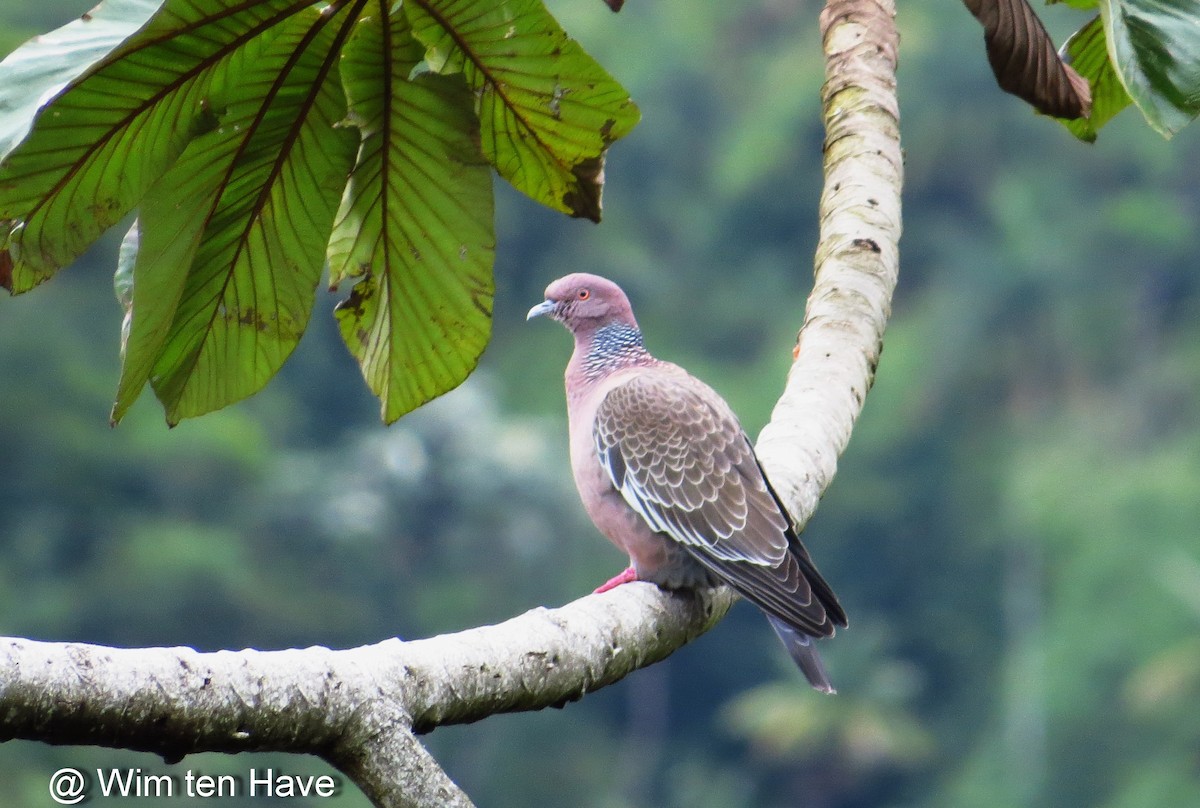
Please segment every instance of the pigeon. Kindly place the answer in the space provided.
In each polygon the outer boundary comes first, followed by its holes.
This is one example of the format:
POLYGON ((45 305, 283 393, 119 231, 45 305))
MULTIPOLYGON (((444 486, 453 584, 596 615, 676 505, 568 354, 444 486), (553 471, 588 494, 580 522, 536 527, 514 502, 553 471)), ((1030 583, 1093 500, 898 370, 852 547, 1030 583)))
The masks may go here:
POLYGON ((836 628, 848 625, 845 612, 798 537, 794 523, 767 478, 750 441, 729 405, 710 387, 679 366, 653 357, 648 351, 626 295, 616 283, 594 274, 574 273, 554 281, 546 289, 545 300, 529 310, 526 320, 545 315, 563 324, 574 336, 574 350, 565 372, 571 466, 584 508, 600 532, 630 557, 630 567, 595 591, 601 592, 630 581, 647 581, 669 590, 702 588, 726 584, 763 611, 797 666, 816 690, 835 693, 813 640, 833 636, 836 628))

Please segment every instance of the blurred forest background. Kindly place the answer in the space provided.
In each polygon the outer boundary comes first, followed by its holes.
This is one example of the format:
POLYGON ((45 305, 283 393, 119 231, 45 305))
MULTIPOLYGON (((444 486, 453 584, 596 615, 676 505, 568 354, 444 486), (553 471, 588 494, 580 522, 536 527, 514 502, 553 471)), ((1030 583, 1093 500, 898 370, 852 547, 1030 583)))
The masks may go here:
MULTIPOLYGON (((823 647, 839 696, 825 699, 807 688, 755 611, 743 605, 713 631, 663 663, 566 708, 437 731, 428 739, 438 758, 480 806, 915 808, 1127 808, 1200 805, 1200 176, 1200 134, 1195 126, 1165 143, 1129 108, 1089 147, 993 86, 978 24, 956 3, 909 0, 900 6, 902 123, 908 164, 901 284, 876 386, 834 483, 803 537, 850 613, 851 628, 823 647)), ((624 564, 585 519, 568 475, 561 375, 570 340, 559 328, 522 319, 549 280, 573 269, 610 274, 630 291, 652 350, 700 374, 727 397, 755 436, 780 391, 810 280, 820 176, 819 86, 822 76, 816 2, 633 0, 615 17, 597 0, 549 0, 561 23, 631 91, 645 119, 609 156, 605 222, 600 227, 554 215, 500 188, 495 335, 477 374, 462 388, 387 429, 332 325, 330 295, 319 301, 310 332, 278 379, 253 400, 169 431, 149 393, 116 431, 105 425, 118 374, 119 309, 110 287, 119 232, 40 290, 0 304, 0 632, 40 639, 221 648, 346 647, 396 636, 415 638, 501 620, 538 605, 555 606, 587 593, 624 564)), ((59 766, 168 768, 153 756, 12 742, 0 747, 0 805, 50 805, 45 782, 59 766)), ((0 5, 0 52, 87 10, 91 0, 9 0, 0 5)), ((195 756, 173 769, 244 774, 254 764, 306 775, 326 770, 308 758, 195 756)), ((1044 11, 1059 41, 1086 18, 1059 5, 1044 11)), ((366 806, 351 786, 323 805, 366 806)))

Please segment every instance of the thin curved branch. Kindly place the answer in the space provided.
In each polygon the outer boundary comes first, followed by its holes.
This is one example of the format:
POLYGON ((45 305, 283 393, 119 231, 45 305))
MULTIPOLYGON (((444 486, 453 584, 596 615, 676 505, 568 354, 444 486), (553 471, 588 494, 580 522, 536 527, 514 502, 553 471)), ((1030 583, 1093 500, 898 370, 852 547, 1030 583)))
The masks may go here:
POLYGON ((903 169, 895 79, 898 40, 892 0, 831 0, 820 15, 827 76, 822 91, 824 125, 824 186, 820 202, 820 233, 815 262, 815 279, 785 388, 755 448, 774 486, 801 526, 807 523, 834 474, 874 378, 899 269, 898 243, 901 231, 901 190, 903 169))
POLYGON ((493 628, 467 630, 454 635, 453 663, 474 673, 451 678, 440 675, 447 666, 446 637, 410 642, 403 675, 413 686, 407 699, 416 731, 423 732, 445 724, 473 722, 499 712, 524 711, 562 705, 619 680, 635 670, 661 660, 720 621, 736 599, 731 590, 667 593, 650 584, 632 583, 599 595, 585 597, 558 609, 536 609, 493 628))

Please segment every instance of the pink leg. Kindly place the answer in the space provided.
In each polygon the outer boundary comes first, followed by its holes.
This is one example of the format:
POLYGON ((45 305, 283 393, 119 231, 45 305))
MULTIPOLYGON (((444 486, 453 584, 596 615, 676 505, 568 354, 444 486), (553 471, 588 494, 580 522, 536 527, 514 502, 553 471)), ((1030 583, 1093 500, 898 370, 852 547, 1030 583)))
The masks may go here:
POLYGON ((633 567, 629 567, 594 590, 594 593, 602 593, 621 585, 630 582, 637 580, 637 574, 633 567))

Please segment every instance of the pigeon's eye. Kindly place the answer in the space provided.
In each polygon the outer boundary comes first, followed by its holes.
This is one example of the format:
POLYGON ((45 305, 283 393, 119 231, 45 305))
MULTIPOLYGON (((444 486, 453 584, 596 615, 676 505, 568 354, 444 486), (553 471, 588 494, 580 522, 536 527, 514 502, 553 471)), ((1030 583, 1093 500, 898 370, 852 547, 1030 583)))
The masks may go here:
POLYGON ((586 289, 580 289, 577 295, 578 299, 582 301, 590 298, 590 290, 586 289))

